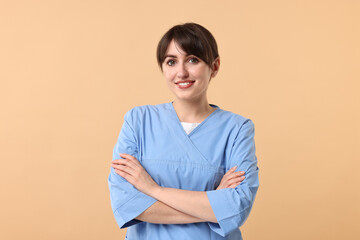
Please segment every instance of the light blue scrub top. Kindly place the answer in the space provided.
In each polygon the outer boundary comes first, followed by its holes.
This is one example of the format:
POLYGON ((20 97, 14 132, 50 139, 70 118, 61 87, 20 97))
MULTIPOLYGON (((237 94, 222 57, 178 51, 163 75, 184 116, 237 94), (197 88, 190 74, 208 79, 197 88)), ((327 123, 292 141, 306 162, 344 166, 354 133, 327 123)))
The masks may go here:
POLYGON ((208 197, 218 223, 209 222, 186 224, 154 224, 140 221, 135 218, 157 201, 157 200, 139 191, 119 175, 111 168, 108 179, 112 209, 116 220, 120 228, 128 228, 126 238, 130 240, 149 240, 192 239, 201 240, 242 239, 239 228, 246 220, 250 212, 259 186, 257 160, 255 153, 254 134, 254 126, 252 121, 232 112, 221 109, 217 105, 210 104, 215 110, 188 135, 181 124, 172 103, 172 102, 162 104, 139 106, 132 109, 125 114, 123 125, 113 152, 113 159, 119 159, 119 153, 127 153, 137 158, 146 170, 160 186, 197 191, 206 191, 208 197), (237 171, 245 171, 245 180, 235 188, 215 190, 223 176, 232 166, 237 166, 237 171))

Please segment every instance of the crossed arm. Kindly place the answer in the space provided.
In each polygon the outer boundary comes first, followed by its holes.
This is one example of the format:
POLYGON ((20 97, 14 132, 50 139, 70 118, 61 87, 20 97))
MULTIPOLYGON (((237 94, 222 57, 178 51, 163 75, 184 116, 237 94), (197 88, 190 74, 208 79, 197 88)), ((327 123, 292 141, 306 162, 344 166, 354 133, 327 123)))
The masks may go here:
MULTIPOLYGON (((202 222, 217 222, 216 218, 205 191, 191 191, 179 189, 162 187, 157 184, 146 171, 135 157, 127 154, 120 154, 121 159, 113 160, 111 164, 117 174, 118 174, 140 191, 158 200, 150 207, 138 216, 136 219, 152 223, 167 224, 178 224, 202 222)), ((217 189, 230 188, 234 188, 244 180, 244 172, 235 172, 236 168, 232 167, 223 177, 217 189)))

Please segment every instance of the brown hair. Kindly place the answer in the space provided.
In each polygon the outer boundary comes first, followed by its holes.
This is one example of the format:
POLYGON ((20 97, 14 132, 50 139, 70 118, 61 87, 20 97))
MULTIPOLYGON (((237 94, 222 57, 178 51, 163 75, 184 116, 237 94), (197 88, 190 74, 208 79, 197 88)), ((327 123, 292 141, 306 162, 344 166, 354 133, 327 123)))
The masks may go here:
POLYGON ((171 41, 174 40, 181 48, 184 51, 188 54, 191 54, 197 56, 212 68, 212 64, 215 59, 219 56, 218 51, 216 40, 213 36, 207 29, 200 25, 195 23, 186 23, 184 24, 176 25, 167 31, 161 39, 158 44, 157 49, 157 61, 162 71, 162 63, 164 62, 167 49, 171 41))

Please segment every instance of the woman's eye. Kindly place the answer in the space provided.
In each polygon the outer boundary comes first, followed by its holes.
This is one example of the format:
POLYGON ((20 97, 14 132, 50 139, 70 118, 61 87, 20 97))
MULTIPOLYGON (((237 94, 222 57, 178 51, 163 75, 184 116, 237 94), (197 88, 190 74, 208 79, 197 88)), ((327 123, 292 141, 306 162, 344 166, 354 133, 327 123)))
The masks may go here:
POLYGON ((200 61, 196 58, 190 58, 189 61, 191 63, 197 63, 200 61))
POLYGON ((172 66, 176 63, 175 62, 174 60, 168 60, 166 63, 167 65, 172 66))

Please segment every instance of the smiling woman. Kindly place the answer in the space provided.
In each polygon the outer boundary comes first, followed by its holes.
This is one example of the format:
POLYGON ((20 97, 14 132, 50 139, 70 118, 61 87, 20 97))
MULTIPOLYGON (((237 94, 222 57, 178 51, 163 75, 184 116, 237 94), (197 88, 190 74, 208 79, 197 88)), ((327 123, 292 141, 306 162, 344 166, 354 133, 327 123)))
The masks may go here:
POLYGON ((127 239, 242 239, 239 228, 246 220, 252 207, 259 186, 257 161, 254 142, 254 126, 251 120, 221 108, 214 104, 208 104, 207 91, 211 79, 215 77, 219 69, 220 60, 215 39, 207 29, 195 23, 173 26, 160 40, 157 50, 157 60, 170 90, 174 95, 174 100, 167 103, 135 107, 125 114, 124 122, 117 142, 114 148, 110 174, 108 179, 110 191, 112 208, 117 222, 120 228, 128 228, 127 239))

